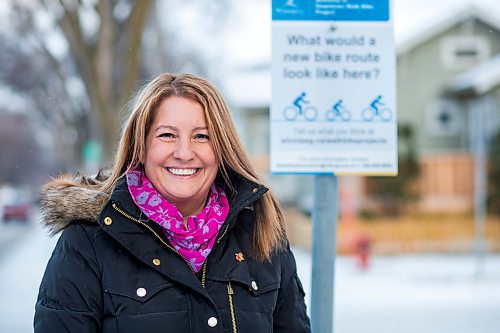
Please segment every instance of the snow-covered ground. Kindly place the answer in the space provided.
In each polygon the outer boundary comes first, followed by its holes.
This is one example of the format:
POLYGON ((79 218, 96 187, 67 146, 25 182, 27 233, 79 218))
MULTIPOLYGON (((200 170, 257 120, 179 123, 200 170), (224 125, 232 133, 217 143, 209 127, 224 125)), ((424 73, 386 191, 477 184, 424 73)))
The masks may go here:
MULTIPOLYGON (((482 264, 481 275, 477 274, 476 258, 471 255, 400 255, 402 256, 373 257, 368 271, 361 271, 352 257, 339 257, 336 261, 334 320, 335 333, 423 333, 439 333, 443 332, 464 333, 500 333, 500 255, 489 255, 482 264)), ((309 252, 295 250, 299 272, 307 295, 310 295, 310 279, 311 260, 309 252)))
MULTIPOLYGON (((489 255, 484 262, 482 277, 476 277, 475 257, 471 256, 446 256, 440 255, 410 256, 373 257, 368 271, 362 271, 358 268, 354 259, 349 257, 339 257, 336 262, 335 327, 335 333, 424 333, 440 333, 444 332, 463 333, 500 333, 500 255, 489 255)), ((47 237, 44 231, 37 227, 26 228, 26 234, 5 253, 0 255, 0 332, 18 333, 31 332, 35 301, 40 280, 56 239, 47 237)), ((311 262, 310 253, 299 249, 295 249, 299 274, 309 296, 311 262)))
POLYGON ((5 253, 0 254, 0 332, 18 333, 33 332, 33 325, 34 307, 38 291, 38 287, 46 265, 56 241, 56 238, 49 238, 44 230, 37 226, 13 226, 3 226, 2 232, 8 234, 17 233, 23 228, 24 235, 18 236, 16 241, 12 241, 10 246, 5 253))

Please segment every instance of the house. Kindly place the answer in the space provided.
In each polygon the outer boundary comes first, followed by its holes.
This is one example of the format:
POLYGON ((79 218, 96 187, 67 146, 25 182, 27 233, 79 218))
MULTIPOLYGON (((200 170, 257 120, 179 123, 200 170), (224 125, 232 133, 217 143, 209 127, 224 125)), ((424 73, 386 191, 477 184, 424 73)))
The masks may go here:
MULTIPOLYGON (((421 173, 414 187, 420 198, 415 208, 424 211, 432 212, 449 211, 469 211, 473 209, 475 160, 478 138, 485 140, 500 128, 500 21, 485 5, 477 6, 473 5, 444 14, 439 21, 422 27, 412 36, 397 42, 397 97, 398 123, 413 129, 416 152, 421 169, 421 173)), ((268 175, 269 155, 269 125, 270 81, 269 64, 264 64, 241 68, 227 80, 224 86, 231 107, 236 110, 235 117, 246 145, 261 174, 265 175, 273 185, 282 201, 299 204, 310 210, 311 204, 312 182, 309 176, 268 175)), ((366 206, 371 200, 364 177, 352 178, 346 184, 355 194, 357 207, 366 206)))
POLYGON ((418 34, 397 46, 398 123, 410 125, 414 130, 417 152, 421 168, 421 175, 416 184, 417 191, 420 196, 418 208, 427 211, 469 211, 473 208, 475 163, 473 154, 478 132, 477 116, 481 114, 488 119, 484 123, 485 140, 500 128, 500 21, 484 7, 468 6, 441 21, 427 27, 418 34))

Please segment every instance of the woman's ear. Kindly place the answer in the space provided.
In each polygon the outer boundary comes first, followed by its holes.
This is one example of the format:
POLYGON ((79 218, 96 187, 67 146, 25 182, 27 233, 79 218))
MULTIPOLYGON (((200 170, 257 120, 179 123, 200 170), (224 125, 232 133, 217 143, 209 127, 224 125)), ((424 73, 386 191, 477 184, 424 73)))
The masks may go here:
POLYGON ((146 147, 144 146, 141 150, 139 158, 139 163, 142 165, 144 165, 145 161, 146 151, 146 147))

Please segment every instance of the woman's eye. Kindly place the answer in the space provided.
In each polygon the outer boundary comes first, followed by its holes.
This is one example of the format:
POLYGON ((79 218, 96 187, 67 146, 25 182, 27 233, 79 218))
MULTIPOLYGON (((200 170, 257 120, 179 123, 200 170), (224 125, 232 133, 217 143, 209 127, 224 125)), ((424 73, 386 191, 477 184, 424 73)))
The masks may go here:
POLYGON ((158 135, 158 137, 163 138, 173 138, 176 136, 172 133, 168 133, 168 132, 166 133, 162 133, 158 135))
POLYGON ((209 140, 209 136, 206 134, 196 134, 195 137, 196 140, 208 141, 209 140))

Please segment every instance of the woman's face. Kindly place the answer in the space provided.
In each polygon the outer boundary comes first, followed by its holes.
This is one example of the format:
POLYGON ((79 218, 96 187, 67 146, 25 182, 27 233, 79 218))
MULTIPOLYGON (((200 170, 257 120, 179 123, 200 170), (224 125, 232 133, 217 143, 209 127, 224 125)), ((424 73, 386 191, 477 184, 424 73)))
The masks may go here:
POLYGON ((153 123, 147 137, 145 158, 144 163, 146 176, 161 195, 175 205, 185 217, 195 214, 204 207, 210 188, 214 181, 218 170, 218 166, 209 134, 203 109, 199 103, 186 98, 173 96, 162 101, 158 109, 153 123))

